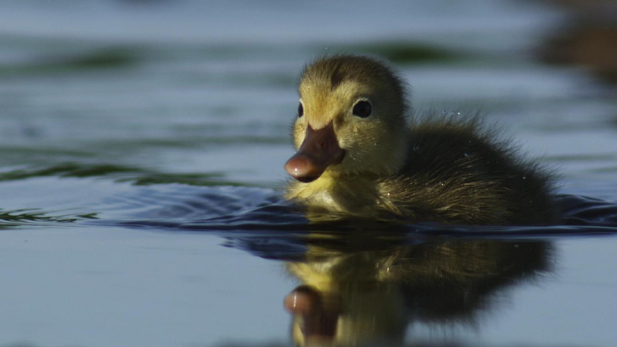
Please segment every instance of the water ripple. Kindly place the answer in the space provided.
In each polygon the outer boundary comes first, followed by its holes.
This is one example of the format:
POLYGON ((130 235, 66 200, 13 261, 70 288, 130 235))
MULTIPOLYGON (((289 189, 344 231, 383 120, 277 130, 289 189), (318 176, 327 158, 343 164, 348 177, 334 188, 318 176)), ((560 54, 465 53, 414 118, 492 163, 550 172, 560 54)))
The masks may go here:
POLYGON ((515 240, 519 239, 550 240, 566 237, 608 236, 617 234, 617 204, 589 197, 572 195, 559 195, 559 201, 564 211, 563 224, 548 226, 448 226, 432 223, 415 223, 407 221, 380 221, 344 218, 332 214, 325 223, 308 220, 303 209, 281 200, 275 192, 267 189, 239 187, 223 187, 195 189, 179 186, 163 190, 152 188, 140 190, 138 195, 115 198, 116 208, 107 210, 107 217, 82 222, 89 224, 142 229, 152 231, 206 233, 217 235, 225 239, 225 246, 243 249, 264 258, 290 260, 302 258, 308 243, 357 249, 380 249, 398 245, 412 245, 436 239, 488 239, 515 240))

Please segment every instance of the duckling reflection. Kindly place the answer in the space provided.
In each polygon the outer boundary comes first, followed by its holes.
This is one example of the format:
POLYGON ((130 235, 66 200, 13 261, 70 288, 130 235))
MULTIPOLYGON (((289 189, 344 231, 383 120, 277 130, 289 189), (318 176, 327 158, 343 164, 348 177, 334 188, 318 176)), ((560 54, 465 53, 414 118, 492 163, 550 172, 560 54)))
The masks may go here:
POLYGON ((303 283, 284 299, 284 307, 293 314, 292 335, 297 345, 330 345, 345 346, 385 344, 390 345, 403 344, 407 325, 412 322, 457 324, 474 324, 479 313, 489 311, 496 302, 496 294, 522 282, 536 278, 538 273, 549 270, 550 245, 544 242, 510 242, 490 240, 475 241, 428 243, 409 246, 396 246, 385 250, 348 252, 319 246, 311 246, 304 262, 288 263, 287 269, 303 283))

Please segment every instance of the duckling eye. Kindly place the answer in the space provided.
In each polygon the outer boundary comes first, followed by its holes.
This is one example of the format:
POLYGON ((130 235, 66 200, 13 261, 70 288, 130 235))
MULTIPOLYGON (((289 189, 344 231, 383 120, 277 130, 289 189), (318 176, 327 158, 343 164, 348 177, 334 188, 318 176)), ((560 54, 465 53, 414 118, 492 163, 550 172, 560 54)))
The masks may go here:
POLYGON ((354 105, 353 110, 353 115, 358 117, 365 118, 371 115, 372 111, 372 107, 369 101, 363 100, 361 100, 354 105))
POLYGON ((302 117, 304 113, 303 106, 301 102, 300 102, 298 106, 298 118, 302 117))

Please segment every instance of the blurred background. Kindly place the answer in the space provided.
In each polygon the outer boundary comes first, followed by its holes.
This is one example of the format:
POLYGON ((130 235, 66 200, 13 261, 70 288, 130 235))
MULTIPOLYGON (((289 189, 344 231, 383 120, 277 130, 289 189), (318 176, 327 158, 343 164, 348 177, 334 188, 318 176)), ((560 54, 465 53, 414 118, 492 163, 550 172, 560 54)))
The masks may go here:
MULTIPOLYGON (((375 55, 392 61, 408 84, 415 111, 432 109, 445 114, 480 111, 490 124, 499 124, 528 155, 559 171, 559 192, 617 201, 617 2, 609 0, 433 0, 331 1, 73 0, 0 1, 0 195, 0 227, 12 231, 2 234, 0 321, 0 346, 65 346, 206 346, 227 341, 270 343, 288 340, 290 319, 280 303, 293 284, 278 264, 220 245, 220 238, 188 233, 154 233, 123 229, 105 221, 122 218, 188 222, 266 203, 287 176, 282 166, 293 152, 289 131, 297 109, 296 83, 304 64, 317 57, 343 52, 375 55), (96 227, 72 221, 102 220, 96 227)), ((540 345, 613 346, 617 341, 613 327, 615 318, 614 245, 595 240, 560 242, 562 273, 543 288, 523 289, 498 319, 481 321, 482 328, 435 334, 434 328, 413 326, 412 333, 422 339, 447 336, 476 345, 540 345)))
MULTIPOLYGON (((530 153, 558 166, 568 178, 588 180, 598 175, 611 180, 617 170, 617 105, 615 101, 615 4, 611 1, 407 1, 376 1, 290 3, 282 1, 254 1, 79 0, 46 1, 29 0, 0 2, 0 169, 17 174, 70 174, 82 169, 97 175, 195 183, 223 181, 272 186, 286 177, 281 165, 291 153, 289 130, 297 106, 296 82, 303 65, 315 57, 340 52, 365 53, 387 58, 399 68, 410 87, 415 110, 431 108, 448 112, 478 110, 504 126, 530 153)), ((566 186, 577 184, 566 179, 566 186)))

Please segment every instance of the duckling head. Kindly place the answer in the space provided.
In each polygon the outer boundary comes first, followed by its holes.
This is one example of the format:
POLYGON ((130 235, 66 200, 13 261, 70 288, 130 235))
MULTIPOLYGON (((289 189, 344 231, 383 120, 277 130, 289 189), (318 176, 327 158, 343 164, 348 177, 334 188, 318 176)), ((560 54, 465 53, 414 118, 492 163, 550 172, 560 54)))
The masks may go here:
POLYGON ((303 71, 299 85, 300 102, 298 108, 298 116, 293 127, 293 139, 298 152, 285 163, 285 170, 293 177, 302 182, 311 182, 320 178, 360 175, 365 176, 379 176, 394 173, 403 165, 406 152, 405 92, 401 80, 385 65, 379 61, 365 56, 338 55, 320 59, 307 66, 303 71))

